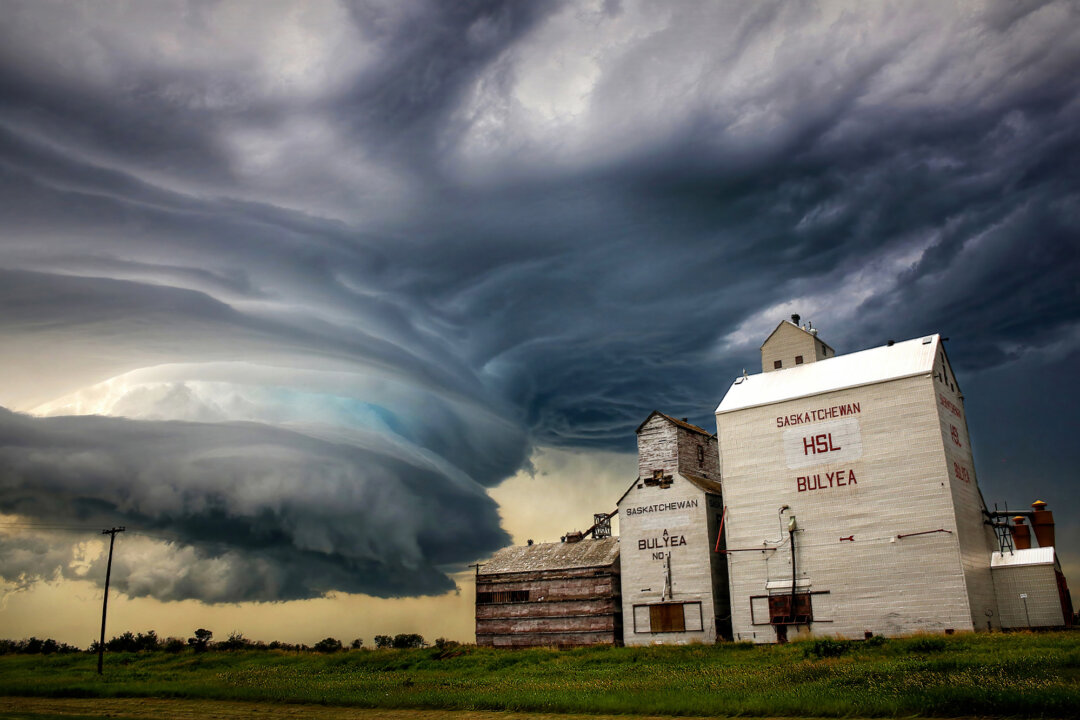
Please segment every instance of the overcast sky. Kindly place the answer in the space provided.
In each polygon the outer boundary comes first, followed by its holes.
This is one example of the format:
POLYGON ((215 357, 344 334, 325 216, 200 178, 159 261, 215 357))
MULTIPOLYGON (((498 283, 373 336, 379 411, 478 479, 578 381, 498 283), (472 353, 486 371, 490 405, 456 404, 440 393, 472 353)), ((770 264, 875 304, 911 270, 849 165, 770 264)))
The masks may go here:
POLYGON ((1021 507, 1040 497, 1057 510, 1063 558, 1074 584, 1080 583, 1079 444, 1071 433, 1080 340, 1080 6, 1073 2, 839 3, 785 2, 60 2, 0 0, 0 517, 1 635, 49 634, 26 598, 90 596, 105 559, 91 529, 126 523, 132 530, 112 585, 133 602, 219 604, 363 597, 379 608, 417 596, 457 598, 455 574, 514 539, 585 526, 633 469, 634 428, 655 408, 714 429, 713 411, 735 375, 761 367, 757 347, 777 322, 798 311, 841 353, 940 331, 966 398, 980 485, 987 500, 1021 507), (563 516, 534 509, 546 496, 576 497, 563 516))

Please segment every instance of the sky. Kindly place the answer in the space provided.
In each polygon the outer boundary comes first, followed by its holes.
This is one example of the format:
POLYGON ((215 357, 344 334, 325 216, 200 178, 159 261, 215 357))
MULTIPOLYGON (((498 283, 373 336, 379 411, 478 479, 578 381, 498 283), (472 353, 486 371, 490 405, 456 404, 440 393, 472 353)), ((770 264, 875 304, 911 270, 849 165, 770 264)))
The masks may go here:
POLYGON ((988 502, 1020 509, 1041 498, 1057 513, 1060 554, 1072 583, 1080 585, 1080 445, 1072 436, 1080 332, 1080 7, 1072 2, 426 2, 417 0, 277 2, 0 2, 0 637, 48 636, 86 646, 95 636, 106 552, 100 529, 123 524, 112 572, 111 628, 187 636, 197 627, 299 643, 407 632, 472 639, 471 565, 511 542, 554 540, 611 507, 636 474, 634 429, 655 408, 715 430, 714 410, 735 376, 760 368, 759 345, 777 323, 797 311, 840 353, 941 332, 964 394, 979 483, 988 502))

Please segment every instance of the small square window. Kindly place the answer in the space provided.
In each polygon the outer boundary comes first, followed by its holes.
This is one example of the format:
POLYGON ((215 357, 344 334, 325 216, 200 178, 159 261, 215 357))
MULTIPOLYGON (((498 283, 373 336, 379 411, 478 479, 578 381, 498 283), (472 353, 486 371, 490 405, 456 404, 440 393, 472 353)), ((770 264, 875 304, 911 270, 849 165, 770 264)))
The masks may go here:
POLYGON ((781 360, 777 360, 775 361, 774 362, 774 369, 778 369, 782 368, 782 362, 781 360))
POLYGON ((803 364, 804 360, 803 356, 800 355, 795 357, 795 365, 799 365, 803 364))

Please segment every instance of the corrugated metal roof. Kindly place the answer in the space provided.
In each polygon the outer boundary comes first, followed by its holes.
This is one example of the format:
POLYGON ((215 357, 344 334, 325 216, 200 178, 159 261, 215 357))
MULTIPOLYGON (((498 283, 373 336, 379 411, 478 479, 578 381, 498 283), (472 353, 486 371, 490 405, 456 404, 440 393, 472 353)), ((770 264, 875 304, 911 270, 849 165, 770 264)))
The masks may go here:
POLYGON ((679 475, 690 482, 702 491, 719 495, 723 494, 720 482, 698 476, 683 473, 679 473, 679 475))
POLYGON ((619 553, 618 537, 597 539, 587 538, 575 543, 541 543, 503 548, 480 568, 480 575, 596 567, 610 566, 617 558, 619 553))
POLYGON ((719 414, 825 393, 836 390, 918 375, 932 373, 941 337, 935 334, 928 336, 817 361, 786 369, 736 378, 715 412, 719 414))
POLYGON ((1042 547, 1017 550, 1011 553, 994 552, 991 561, 991 568, 1039 565, 1053 565, 1055 561, 1055 552, 1053 547, 1042 547))

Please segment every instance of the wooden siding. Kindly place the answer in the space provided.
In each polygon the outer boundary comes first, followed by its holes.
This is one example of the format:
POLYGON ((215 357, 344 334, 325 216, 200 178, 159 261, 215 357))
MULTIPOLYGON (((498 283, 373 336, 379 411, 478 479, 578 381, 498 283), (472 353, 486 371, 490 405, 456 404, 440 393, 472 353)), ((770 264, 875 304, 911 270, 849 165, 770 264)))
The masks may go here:
POLYGON ((476 604, 476 636, 478 645, 501 647, 570 646, 620 643, 622 634, 619 563, 617 557, 614 562, 604 567, 537 570, 488 574, 480 573, 476 579, 477 594, 510 591, 528 591, 528 601, 476 604))

